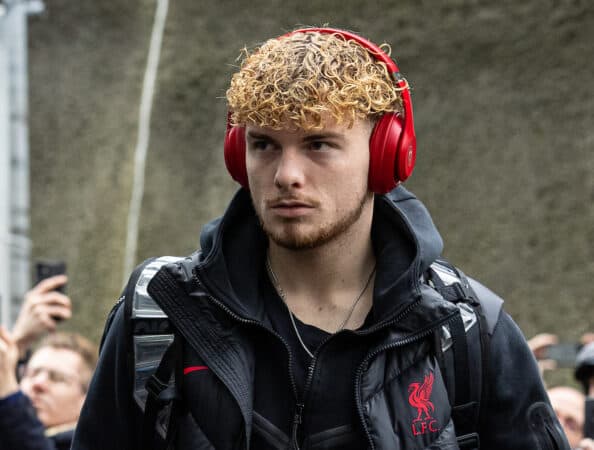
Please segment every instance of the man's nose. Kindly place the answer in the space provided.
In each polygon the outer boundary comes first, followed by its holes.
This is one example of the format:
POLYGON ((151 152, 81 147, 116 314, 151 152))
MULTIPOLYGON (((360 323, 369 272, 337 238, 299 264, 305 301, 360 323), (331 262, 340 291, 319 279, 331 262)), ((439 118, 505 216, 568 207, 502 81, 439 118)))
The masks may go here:
POLYGON ((293 147, 288 147, 282 149, 278 157, 274 181, 276 186, 281 188, 298 187, 304 184, 304 162, 303 157, 297 149, 293 147))
POLYGON ((47 387, 49 379, 49 375, 47 371, 42 370, 30 377, 30 382, 32 389, 39 391, 40 390, 45 390, 47 387))

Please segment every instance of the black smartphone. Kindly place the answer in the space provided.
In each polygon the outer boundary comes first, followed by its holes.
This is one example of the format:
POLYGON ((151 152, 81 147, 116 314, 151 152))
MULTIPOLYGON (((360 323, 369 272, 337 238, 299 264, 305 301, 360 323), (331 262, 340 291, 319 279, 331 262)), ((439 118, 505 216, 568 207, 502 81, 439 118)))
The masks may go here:
POLYGON ((585 403, 585 408, 584 433, 584 438, 594 439, 594 397, 587 397, 585 403))
MULTIPOLYGON (((64 261, 52 260, 38 260, 35 266, 36 270, 35 275, 35 284, 36 284, 45 279, 53 276, 58 275, 66 274, 66 264, 64 261)), ((56 290, 63 293, 65 292, 65 285, 63 285, 56 289, 56 290)))
POLYGON ((543 357, 545 359, 551 359, 556 361, 558 367, 567 368, 571 368, 575 367, 576 358, 580 346, 576 343, 559 343, 559 344, 548 346, 543 357))
MULTIPOLYGON (((64 261, 54 260, 38 260, 35 265, 35 284, 36 284, 45 279, 53 276, 58 275, 66 274, 66 264, 64 261)), ((65 293, 66 284, 64 284, 56 289, 57 292, 65 293)), ((63 318, 56 316, 51 317, 57 322, 61 321, 63 318)))

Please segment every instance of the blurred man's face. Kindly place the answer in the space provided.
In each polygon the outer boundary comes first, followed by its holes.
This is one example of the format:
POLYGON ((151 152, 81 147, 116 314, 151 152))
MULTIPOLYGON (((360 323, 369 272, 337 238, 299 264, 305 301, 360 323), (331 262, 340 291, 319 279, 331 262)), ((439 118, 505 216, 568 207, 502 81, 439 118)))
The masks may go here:
POLYGON ((74 424, 78 419, 80 411, 86 395, 82 378, 89 372, 85 369, 81 356, 71 350, 43 347, 34 353, 27 365, 24 377, 21 381, 21 389, 31 400, 39 418, 46 428, 59 425, 74 424))
POLYGON ((552 388, 548 393, 552 406, 567 436, 571 448, 577 448, 580 442, 583 438, 584 414, 585 405, 583 396, 577 391, 567 388, 552 388))
POLYGON ((368 121, 357 120, 351 128, 331 122, 327 123, 324 129, 312 131, 296 130, 276 130, 251 126, 246 126, 247 146, 246 165, 253 204, 265 231, 276 245, 294 250, 318 247, 339 237, 366 231, 372 214, 373 196, 368 190, 369 142, 372 126, 368 121))

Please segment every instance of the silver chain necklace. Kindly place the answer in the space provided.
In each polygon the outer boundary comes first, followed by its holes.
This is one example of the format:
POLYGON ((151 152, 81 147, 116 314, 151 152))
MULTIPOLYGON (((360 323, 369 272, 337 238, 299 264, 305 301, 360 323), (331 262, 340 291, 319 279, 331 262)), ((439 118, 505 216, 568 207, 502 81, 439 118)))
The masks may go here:
MULTIPOLYGON (((286 295, 279 282, 271 266, 269 258, 267 255, 265 263, 268 274, 277 292, 283 301, 283 302, 287 308, 292 325, 299 342, 302 347, 309 356, 313 359, 314 355, 304 343, 296 325, 294 315, 287 304, 286 295)), ((341 324, 335 332, 336 333, 344 329, 344 328, 350 319, 356 307, 363 295, 366 291, 372 279, 376 269, 375 264, 363 288, 353 302, 348 313, 348 314, 341 324)))

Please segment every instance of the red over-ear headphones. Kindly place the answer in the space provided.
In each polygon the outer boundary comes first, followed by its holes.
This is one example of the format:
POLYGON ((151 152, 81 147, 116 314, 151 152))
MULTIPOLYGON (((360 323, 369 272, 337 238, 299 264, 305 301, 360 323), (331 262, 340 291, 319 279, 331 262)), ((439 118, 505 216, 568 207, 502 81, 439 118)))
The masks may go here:
MULTIPOLYGON (((414 129, 412 105, 408 82, 402 76, 395 62, 375 44, 351 32, 329 28, 309 28, 296 30, 280 37, 289 36, 296 33, 318 32, 328 34, 335 34, 356 42, 366 49, 379 61, 385 63, 388 69, 393 75, 396 87, 401 93, 404 115, 396 113, 385 113, 376 124, 370 138, 370 164, 368 178, 369 189, 375 193, 382 194, 389 192, 400 182, 405 181, 413 172, 416 156, 416 139, 414 129)), ((246 152, 245 127, 232 127, 229 121, 230 112, 227 121, 227 130, 224 143, 224 152, 226 166, 233 179, 247 189, 249 188, 246 166, 246 152)))

